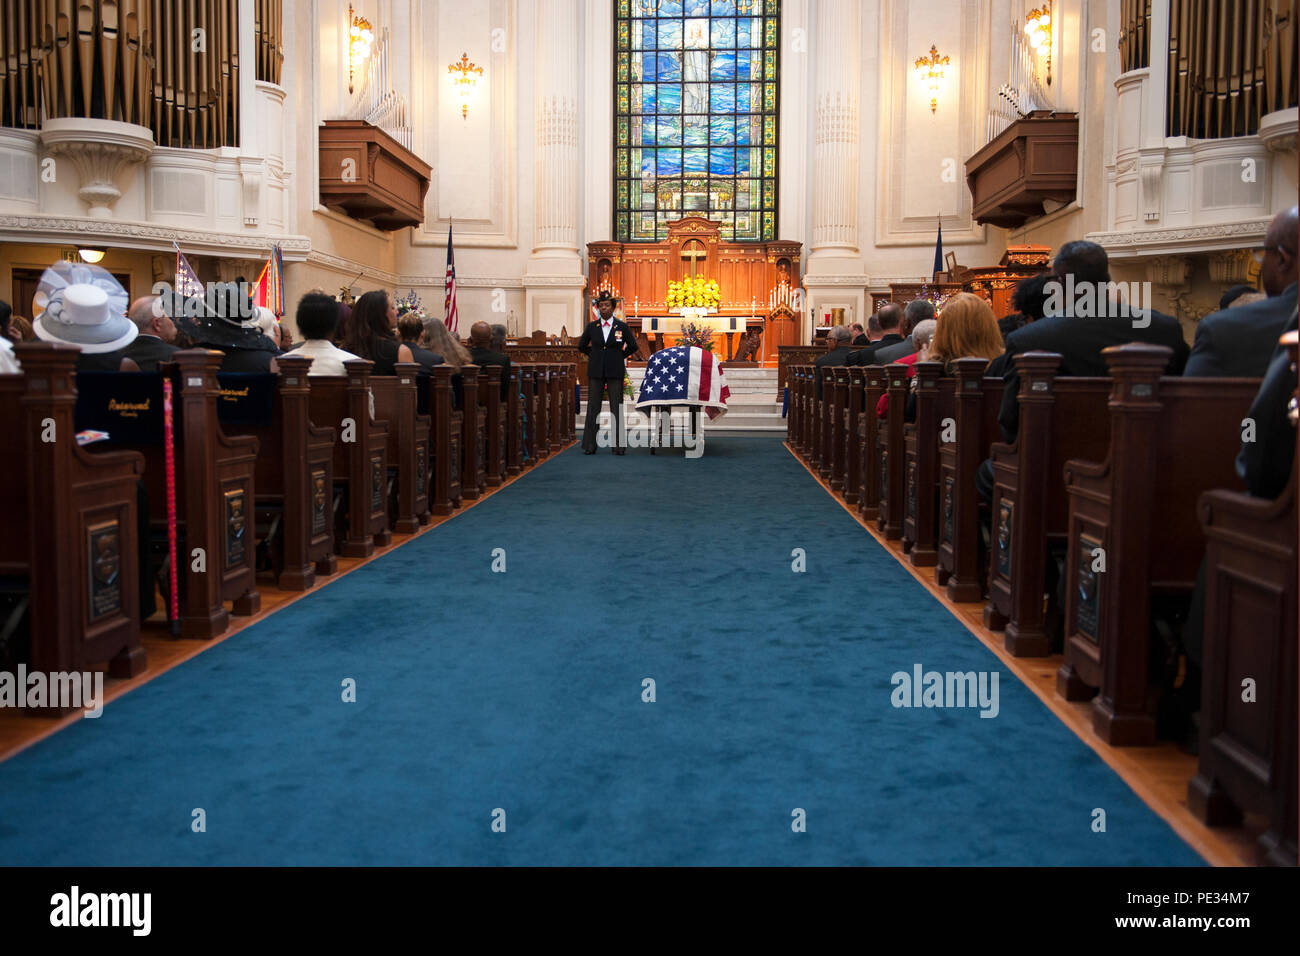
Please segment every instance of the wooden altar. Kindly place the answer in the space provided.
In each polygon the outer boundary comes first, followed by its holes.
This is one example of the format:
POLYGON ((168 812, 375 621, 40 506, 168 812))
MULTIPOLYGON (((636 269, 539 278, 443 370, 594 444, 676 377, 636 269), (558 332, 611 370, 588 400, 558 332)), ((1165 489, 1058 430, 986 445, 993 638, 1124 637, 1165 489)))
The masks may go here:
MULTIPOLYGON (((729 361, 737 351, 740 329, 759 330, 761 338, 756 357, 760 365, 777 366, 780 346, 799 344, 799 320, 803 295, 797 284, 801 268, 801 243, 793 241, 737 242, 720 240, 719 224, 698 216, 689 216, 669 225, 667 239, 656 243, 589 242, 586 302, 589 315, 592 297, 605 290, 621 299, 626 322, 641 336, 644 318, 671 315, 665 300, 669 281, 697 274, 717 280, 722 294, 716 317, 744 319, 735 332, 724 332, 716 338, 715 352, 729 361)), ((657 335, 650 345, 654 349, 676 344, 677 335, 657 335)))

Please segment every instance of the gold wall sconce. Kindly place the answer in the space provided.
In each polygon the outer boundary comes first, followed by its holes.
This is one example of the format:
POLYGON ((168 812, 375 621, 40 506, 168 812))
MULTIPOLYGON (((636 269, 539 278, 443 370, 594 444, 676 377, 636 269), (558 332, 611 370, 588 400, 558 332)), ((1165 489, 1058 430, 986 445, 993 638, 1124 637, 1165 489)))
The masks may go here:
POLYGON ((1030 45, 1038 55, 1045 58, 1046 72, 1046 85, 1051 86, 1052 27, 1050 2, 1045 2, 1043 6, 1030 11, 1027 16, 1024 28, 1030 45))
POLYGON ((932 44, 929 55, 917 59, 914 65, 919 77, 929 87, 931 94, 930 106, 933 114, 937 111, 937 98, 940 82, 944 76, 944 71, 950 62, 949 56, 939 54, 936 46, 932 44))
POLYGON ((462 118, 467 120, 468 100, 476 85, 478 77, 483 76, 483 69, 469 60, 467 53, 463 53, 461 61, 449 65, 448 69, 449 73, 453 78, 453 82, 462 102, 462 118))
POLYGON ((348 38, 349 94, 354 93, 354 74, 369 56, 374 37, 372 24, 366 19, 355 15, 350 3, 348 13, 348 38))

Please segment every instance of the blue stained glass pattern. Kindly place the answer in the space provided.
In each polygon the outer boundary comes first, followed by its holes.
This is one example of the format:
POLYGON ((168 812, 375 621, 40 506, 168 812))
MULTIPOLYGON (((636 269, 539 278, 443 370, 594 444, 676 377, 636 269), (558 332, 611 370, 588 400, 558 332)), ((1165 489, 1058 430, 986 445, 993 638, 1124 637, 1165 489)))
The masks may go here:
POLYGON ((615 3, 615 45, 619 51, 616 71, 615 112, 618 145, 628 147, 616 151, 614 228, 617 241, 654 241, 665 237, 668 224, 688 214, 703 215, 719 223, 724 238, 755 242, 775 235, 777 88, 779 61, 779 0, 631 0, 615 3))

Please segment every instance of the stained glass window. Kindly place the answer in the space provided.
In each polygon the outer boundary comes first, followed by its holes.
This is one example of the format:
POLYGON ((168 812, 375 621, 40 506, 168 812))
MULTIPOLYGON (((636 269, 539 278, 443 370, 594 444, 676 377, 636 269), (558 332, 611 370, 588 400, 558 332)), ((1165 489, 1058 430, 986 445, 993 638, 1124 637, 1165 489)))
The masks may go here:
POLYGON ((616 0, 615 122, 616 126, 614 235, 618 242, 658 241, 666 237, 668 223, 691 214, 721 222, 721 238, 739 241, 773 240, 776 236, 777 162, 778 0, 616 0))

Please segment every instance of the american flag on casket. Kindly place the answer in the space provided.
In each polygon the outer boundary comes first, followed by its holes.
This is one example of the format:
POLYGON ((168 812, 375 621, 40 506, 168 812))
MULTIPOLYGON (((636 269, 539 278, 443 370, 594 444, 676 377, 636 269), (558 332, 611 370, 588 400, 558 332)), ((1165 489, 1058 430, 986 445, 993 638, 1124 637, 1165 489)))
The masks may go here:
POLYGON ((647 365, 636 408, 678 405, 703 407, 712 421, 725 414, 730 391, 726 384, 721 362, 710 352, 694 346, 677 346, 655 352, 647 365))

